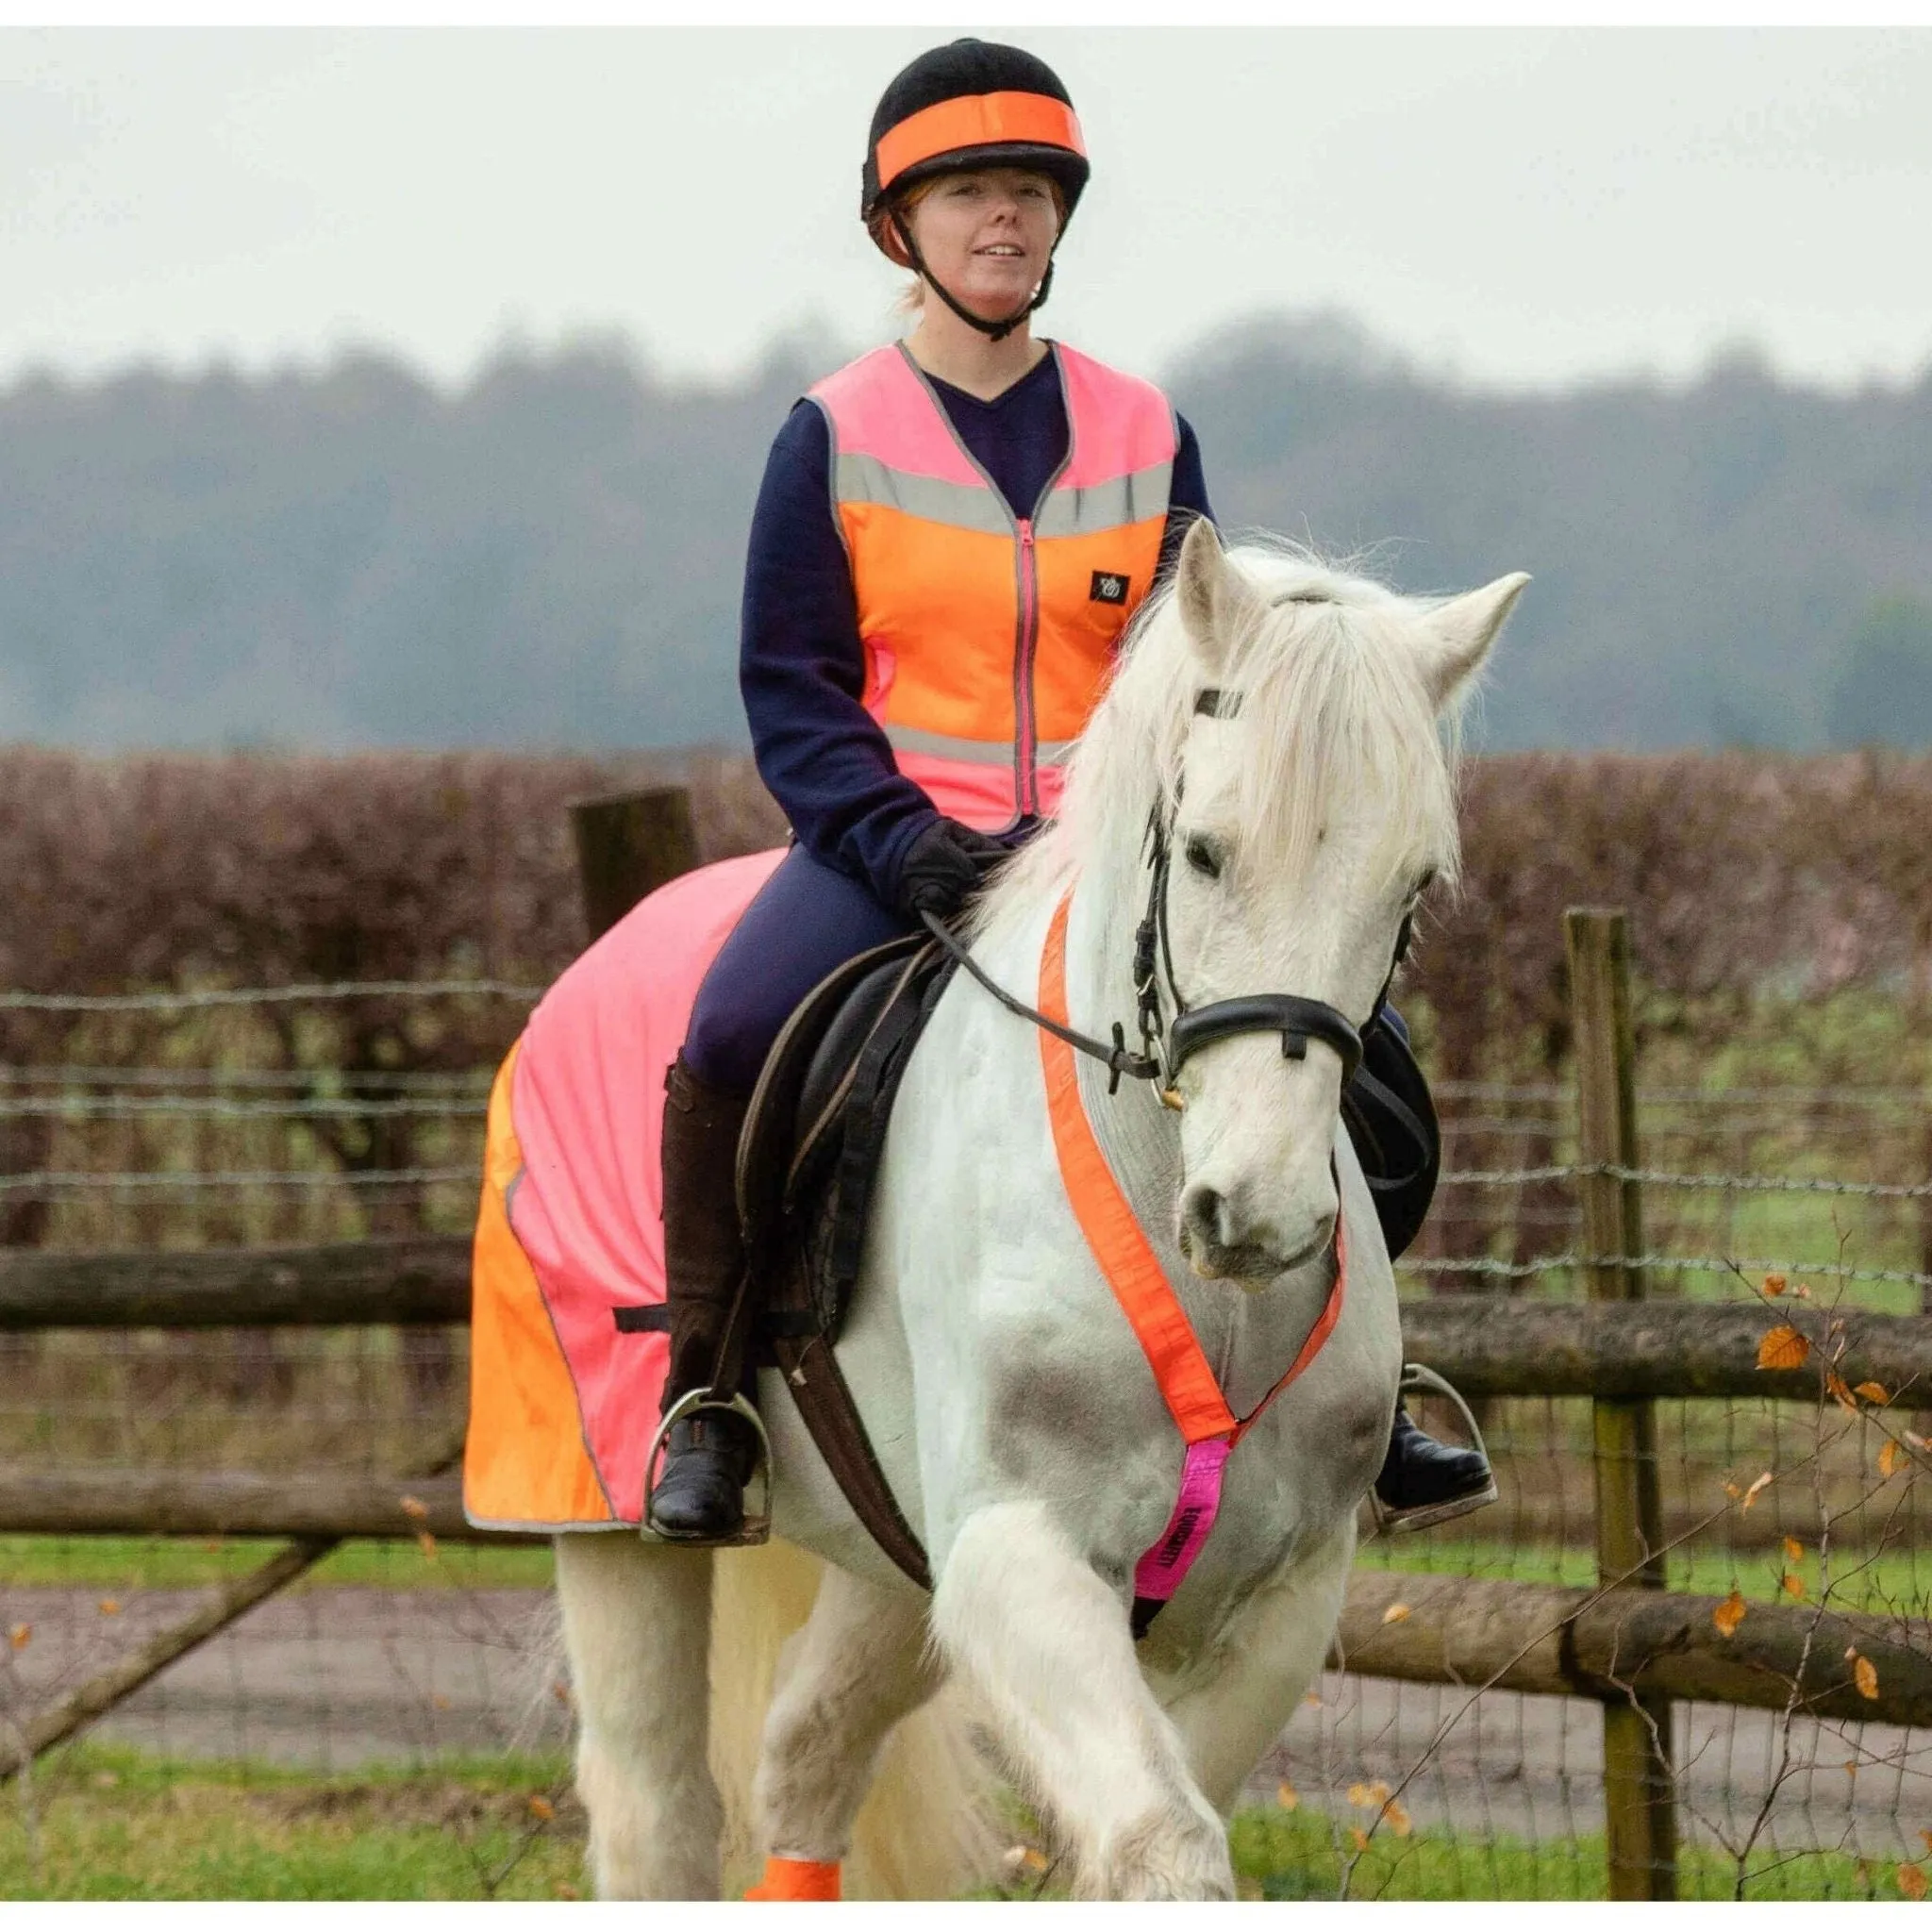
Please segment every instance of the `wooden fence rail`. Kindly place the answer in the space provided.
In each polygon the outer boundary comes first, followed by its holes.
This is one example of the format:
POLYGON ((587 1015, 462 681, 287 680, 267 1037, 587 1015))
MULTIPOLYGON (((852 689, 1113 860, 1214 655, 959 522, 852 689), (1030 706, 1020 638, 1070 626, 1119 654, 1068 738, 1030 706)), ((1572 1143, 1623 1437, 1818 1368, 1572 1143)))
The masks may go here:
MULTIPOLYGON (((1818 1401, 1828 1350, 1844 1349, 1830 1365, 1848 1384, 1875 1381, 1893 1394, 1932 1391, 1932 1316, 1824 1311, 1786 1299, 1774 1314, 1756 1303, 1546 1303, 1520 1297, 1445 1295, 1403 1304, 1406 1353, 1437 1368, 1471 1395, 1740 1400, 1764 1396, 1806 1402, 1818 1401), (1793 1324, 1814 1344, 1813 1359, 1799 1370, 1757 1369, 1757 1344, 1774 1322, 1793 1324)), ((426 1236, 303 1246, 124 1254, 0 1254, 0 1332, 80 1328, 198 1330, 241 1327, 463 1324, 470 1313, 470 1242, 466 1236, 426 1236)))

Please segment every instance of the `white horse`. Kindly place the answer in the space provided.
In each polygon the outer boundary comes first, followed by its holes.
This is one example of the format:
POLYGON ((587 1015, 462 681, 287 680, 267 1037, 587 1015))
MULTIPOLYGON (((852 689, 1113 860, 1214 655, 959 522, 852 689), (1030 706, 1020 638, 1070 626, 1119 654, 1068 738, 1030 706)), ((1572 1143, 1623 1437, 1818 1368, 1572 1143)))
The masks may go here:
MULTIPOLYGON (((774 1446, 777 1544, 714 1555, 611 1534, 559 1538, 557 1574, 580 1723, 578 1774, 601 1895, 711 1898, 746 1852, 821 1863, 847 1858, 868 1787, 879 1780, 851 1873, 854 1888, 930 1898, 986 1879, 980 1736, 1049 1824, 1076 1892, 1107 1898, 1229 1898, 1234 1888, 1224 1818, 1322 1665, 1341 1608, 1358 1507, 1387 1445, 1401 1358, 1394 1284, 1371 1201, 1340 1116, 1341 1058, 1322 1038, 1290 1058, 1280 1029, 1213 1041, 1178 1071, 1179 1111, 1132 1079, 1109 1099, 1106 1067, 1082 1059, 1078 1091, 1104 1153, 1237 1415, 1254 1408, 1302 1348, 1331 1295, 1338 1216, 1348 1260, 1340 1317, 1324 1347, 1228 1457, 1218 1523, 1180 1589, 1138 1645, 1128 1622, 1136 1565, 1171 1522, 1184 1446, 1141 1347, 1071 1208, 1049 1128, 1039 1033, 959 974, 930 1020, 899 1096, 841 1360, 898 1500, 929 1554, 934 1591, 921 1593, 874 1547, 834 1486, 774 1373, 758 1391, 774 1446), (784 1640, 810 1605, 755 1749, 750 1740, 784 1640)), ((1099 1037, 1135 1019, 1134 936, 1148 897, 1145 832, 1157 808, 1173 827, 1169 908, 1174 981, 1191 1003, 1290 991, 1366 1022, 1419 891, 1455 870, 1455 713, 1526 577, 1431 605, 1262 546, 1224 556, 1211 528, 1197 524, 1075 752, 1059 820, 1007 870, 980 914, 974 957, 1004 988, 1037 1005, 1043 943, 1055 908, 1071 891, 1064 970, 1072 1024, 1099 1037), (1204 686, 1239 695, 1198 710, 1204 686)))

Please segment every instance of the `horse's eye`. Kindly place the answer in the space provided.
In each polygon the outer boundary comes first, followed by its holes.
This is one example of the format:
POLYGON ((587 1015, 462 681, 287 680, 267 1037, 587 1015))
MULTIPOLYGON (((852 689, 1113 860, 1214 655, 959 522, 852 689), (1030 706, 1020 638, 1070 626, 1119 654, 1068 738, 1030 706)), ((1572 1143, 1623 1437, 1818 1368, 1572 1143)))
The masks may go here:
POLYGON ((1223 872, 1224 858, 1220 847, 1212 841, 1198 834, 1186 840, 1185 854, 1189 865, 1193 872, 1208 879, 1218 879, 1223 872))

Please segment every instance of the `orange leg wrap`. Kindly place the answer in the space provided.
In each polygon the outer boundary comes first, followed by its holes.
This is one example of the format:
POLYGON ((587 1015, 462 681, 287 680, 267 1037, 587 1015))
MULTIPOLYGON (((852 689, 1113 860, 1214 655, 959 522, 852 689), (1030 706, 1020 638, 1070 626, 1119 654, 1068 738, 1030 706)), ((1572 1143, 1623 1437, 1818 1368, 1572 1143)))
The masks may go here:
POLYGON ((768 1858, 761 1881, 744 1894, 746 1900, 839 1902, 841 1897, 840 1863, 775 1857, 768 1858))

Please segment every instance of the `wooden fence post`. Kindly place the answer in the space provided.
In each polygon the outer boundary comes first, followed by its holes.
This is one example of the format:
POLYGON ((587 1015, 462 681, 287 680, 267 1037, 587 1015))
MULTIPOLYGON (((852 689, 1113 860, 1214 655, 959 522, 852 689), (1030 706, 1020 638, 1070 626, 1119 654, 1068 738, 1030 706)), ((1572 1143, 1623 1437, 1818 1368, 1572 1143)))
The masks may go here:
MULTIPOLYGON (((1565 912, 1576 1076, 1579 1165, 1634 1169, 1639 1165, 1626 920, 1623 910, 1579 908, 1565 912)), ((1604 1702, 1604 1766, 1608 1896, 1613 1899, 1669 1900, 1676 1893, 1676 1838, 1670 1700, 1651 1695, 1622 1695, 1604 1702)), ((1599 1583, 1624 1578, 1634 1587, 1662 1590, 1665 1584, 1655 1411, 1649 1399, 1593 1401, 1596 1545, 1599 1583)), ((1580 1182, 1588 1292, 1594 1302, 1642 1300, 1647 1291, 1644 1270, 1627 1263, 1644 1252, 1639 1184, 1611 1174, 1585 1173, 1580 1182)))
POLYGON ((581 801, 570 807, 589 940, 596 941, 650 892, 698 864, 698 848, 688 788, 673 786, 581 801))

